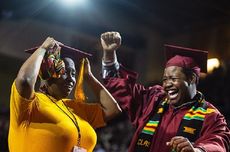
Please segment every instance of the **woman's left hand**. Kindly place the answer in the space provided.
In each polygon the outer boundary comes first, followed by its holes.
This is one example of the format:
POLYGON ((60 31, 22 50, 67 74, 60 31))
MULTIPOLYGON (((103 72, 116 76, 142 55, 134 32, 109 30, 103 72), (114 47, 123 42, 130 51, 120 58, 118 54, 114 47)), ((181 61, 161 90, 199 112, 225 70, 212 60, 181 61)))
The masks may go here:
POLYGON ((93 77, 93 75, 91 71, 91 68, 90 63, 88 59, 88 58, 83 59, 85 60, 84 63, 85 61, 84 68, 84 78, 88 79, 93 77))

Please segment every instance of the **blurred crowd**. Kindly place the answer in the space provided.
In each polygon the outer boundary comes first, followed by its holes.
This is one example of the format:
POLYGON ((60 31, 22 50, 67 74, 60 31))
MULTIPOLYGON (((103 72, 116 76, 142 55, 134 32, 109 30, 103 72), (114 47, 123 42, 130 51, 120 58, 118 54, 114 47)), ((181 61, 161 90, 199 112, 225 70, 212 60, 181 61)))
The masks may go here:
MULTIPOLYGON (((215 69, 212 73, 208 75, 204 78, 200 80, 200 84, 198 85, 198 89, 205 94, 206 100, 210 102, 219 109, 219 110, 225 117, 228 123, 229 128, 230 126, 230 112, 229 114, 230 106, 230 62, 224 66, 215 69)), ((116 118, 110 122, 109 122, 107 126, 101 129, 97 130, 98 138, 98 142, 95 149, 95 152, 126 152, 131 138, 133 133, 133 129, 131 125, 128 121, 128 118, 123 114, 122 114, 116 118)), ((0 145, 0 152, 8 152, 8 146, 7 141, 9 121, 9 107, 0 107, 0 145)))

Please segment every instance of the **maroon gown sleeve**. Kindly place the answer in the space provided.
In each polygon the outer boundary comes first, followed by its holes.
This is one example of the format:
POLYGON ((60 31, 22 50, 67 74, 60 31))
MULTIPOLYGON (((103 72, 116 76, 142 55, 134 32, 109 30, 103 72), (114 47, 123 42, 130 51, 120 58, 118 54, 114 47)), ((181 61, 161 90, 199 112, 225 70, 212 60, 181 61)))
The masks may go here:
POLYGON ((224 117, 214 106, 209 103, 209 106, 215 110, 216 111, 206 116, 201 132, 201 137, 194 143, 195 147, 199 147, 205 151, 208 152, 229 152, 230 148, 230 132, 224 117))
POLYGON ((162 90, 161 86, 145 87, 143 85, 136 83, 137 77, 138 79, 138 74, 127 69, 120 65, 118 72, 118 75, 115 77, 106 77, 104 80, 104 84, 105 86, 117 101, 122 109, 124 111, 127 113, 132 125, 137 126, 138 124, 138 119, 141 118, 144 113, 146 114, 146 110, 148 110, 148 106, 150 101, 153 101, 152 98, 155 98, 154 102, 155 101, 157 101, 158 96, 162 95, 162 90))

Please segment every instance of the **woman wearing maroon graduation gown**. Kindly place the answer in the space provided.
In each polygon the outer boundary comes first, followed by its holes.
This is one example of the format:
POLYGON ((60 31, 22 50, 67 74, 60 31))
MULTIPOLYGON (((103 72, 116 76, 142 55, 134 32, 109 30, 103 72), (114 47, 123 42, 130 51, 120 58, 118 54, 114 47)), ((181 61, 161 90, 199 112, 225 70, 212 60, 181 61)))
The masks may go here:
POLYGON ((132 140, 129 149, 130 152, 148 152, 168 152, 172 151, 183 152, 200 152, 204 151, 211 152, 225 152, 229 150, 230 140, 230 133, 223 115, 211 104, 206 101, 202 93, 197 91, 196 87, 198 83, 200 72, 206 72, 207 62, 207 52, 192 49, 166 45, 167 62, 165 68, 163 78, 163 86, 158 86, 144 87, 144 86, 136 83, 137 74, 126 69, 117 62, 116 51, 121 45, 121 38, 119 32, 106 32, 101 35, 101 41, 103 49, 102 72, 106 88, 109 90, 119 103, 123 110, 127 113, 132 124, 136 129, 132 140))

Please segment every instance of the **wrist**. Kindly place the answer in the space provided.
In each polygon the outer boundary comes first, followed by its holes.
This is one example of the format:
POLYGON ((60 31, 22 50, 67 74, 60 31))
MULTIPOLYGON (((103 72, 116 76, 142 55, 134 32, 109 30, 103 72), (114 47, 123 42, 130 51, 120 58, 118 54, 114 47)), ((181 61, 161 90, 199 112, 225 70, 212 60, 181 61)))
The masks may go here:
POLYGON ((35 52, 39 53, 41 55, 45 55, 46 53, 46 49, 44 48, 38 47, 40 48, 37 48, 35 52))
POLYGON ((104 63, 109 63, 113 62, 117 60, 116 51, 116 50, 111 51, 110 49, 110 51, 106 50, 108 51, 104 50, 103 52, 103 56, 102 59, 104 63))
POLYGON ((41 45, 38 49, 46 52, 47 50, 48 49, 42 46, 41 45))
POLYGON ((111 66, 117 64, 118 64, 117 57, 115 56, 114 58, 110 60, 106 60, 106 62, 104 58, 102 58, 102 65, 105 66, 111 66))
POLYGON ((84 77, 86 83, 91 84, 97 80, 94 76, 93 74, 89 74, 91 75, 86 75, 88 76, 84 77))

